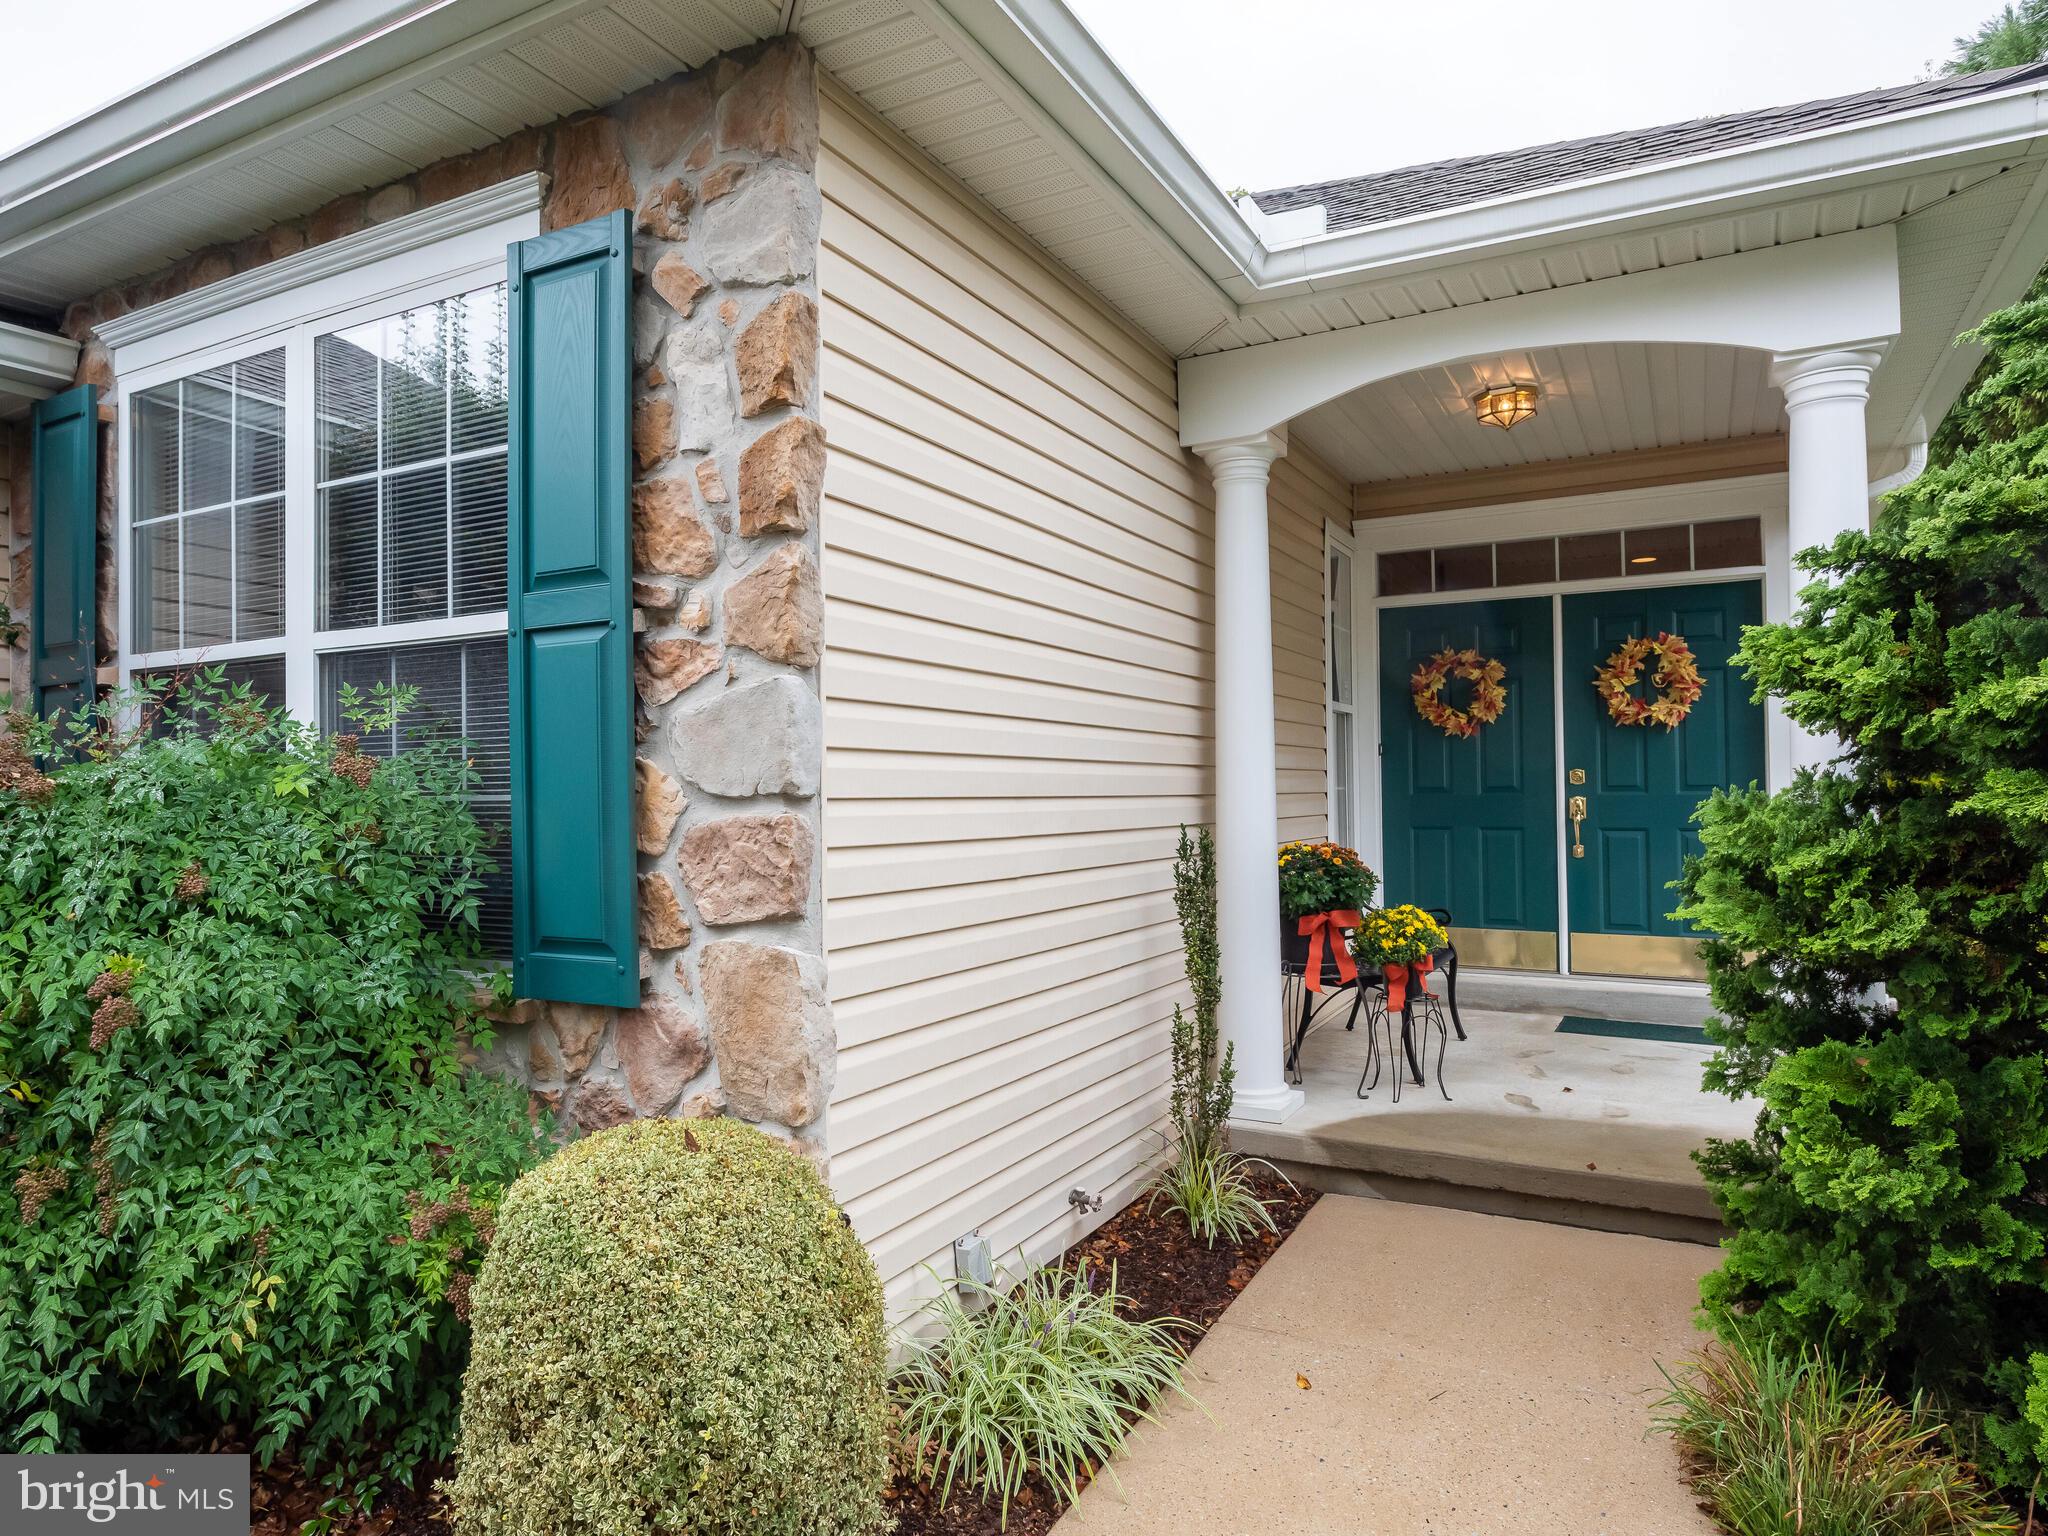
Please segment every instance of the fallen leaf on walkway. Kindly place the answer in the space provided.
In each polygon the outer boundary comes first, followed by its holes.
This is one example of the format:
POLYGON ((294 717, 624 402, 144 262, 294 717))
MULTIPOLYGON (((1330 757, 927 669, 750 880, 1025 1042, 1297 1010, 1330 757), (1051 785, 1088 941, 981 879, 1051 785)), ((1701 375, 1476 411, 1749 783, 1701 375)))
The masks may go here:
POLYGON ((1590 1171, 1597 1171, 1597 1164, 1593 1162, 1588 1162, 1585 1166, 1590 1171))
POLYGON ((1308 1378, 1304 1375, 1297 1373, 1296 1380, 1297 1388, 1304 1391, 1311 1390, 1311 1384, 1308 1378))

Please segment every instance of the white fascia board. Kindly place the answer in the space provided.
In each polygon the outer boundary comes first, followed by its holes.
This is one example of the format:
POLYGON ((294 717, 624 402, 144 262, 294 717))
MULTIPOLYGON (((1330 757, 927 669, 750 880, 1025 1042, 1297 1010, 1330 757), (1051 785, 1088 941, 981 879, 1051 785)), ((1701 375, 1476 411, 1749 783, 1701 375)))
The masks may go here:
POLYGON ((1266 249, 1213 178, 1198 163, 1113 60, 1061 0, 932 0, 1059 123, 1065 134, 1116 183, 1211 278, 1220 282, 1256 266, 1266 249))
POLYGON ((316 0, 0 158, 0 240, 159 172, 181 166, 282 118, 370 83, 410 62, 531 8, 530 0, 316 0))
POLYGON ((140 193, 161 191, 221 165, 260 157, 275 144, 302 136, 338 118, 601 4, 602 0, 342 0, 316 0, 315 4, 256 32, 201 63, 221 71, 189 80, 183 71, 0 160, 0 259, 109 212, 140 193), (325 24, 309 36, 279 30, 303 18, 325 24))
POLYGON ((69 338, 0 321, 0 391, 22 399, 43 399, 68 387, 75 375, 79 345, 69 338))
POLYGON ((1173 238, 1241 310, 1246 306, 1523 248, 1770 202, 1998 158, 2021 159, 2048 152, 2048 87, 2035 83, 1880 118, 1622 171, 1268 249, 1061 0, 929 0, 950 10, 1002 67, 1034 93, 1100 167, 1173 238))
POLYGON ((1674 162, 1667 162, 1331 235, 1268 255, 1246 282, 1225 285, 1242 302, 1279 299, 1486 254, 1496 256, 1635 226, 1717 217, 1806 195, 1830 195, 1907 175, 1928 176, 1988 161, 2028 159, 2048 151, 2048 88, 2031 84, 2010 91, 1674 162))
POLYGON ((1261 432, 1363 385, 1434 364, 1503 351, 1582 343, 1673 342, 1792 352, 1857 345, 1881 346, 1900 331, 1901 321, 1896 231, 1889 225, 1497 300, 1180 360, 1178 369, 1181 442, 1189 446, 1261 432))

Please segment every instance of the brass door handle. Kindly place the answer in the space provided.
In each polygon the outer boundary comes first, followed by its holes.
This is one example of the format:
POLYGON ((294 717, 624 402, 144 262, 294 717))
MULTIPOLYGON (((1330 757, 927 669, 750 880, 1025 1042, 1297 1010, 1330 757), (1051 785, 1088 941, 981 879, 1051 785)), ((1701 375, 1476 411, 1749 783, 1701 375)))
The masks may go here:
POLYGON ((1587 797, 1582 795, 1569 796, 1567 803, 1567 815, 1572 824, 1573 843, 1571 853, 1572 858, 1584 858, 1585 851, 1581 838, 1581 825, 1588 813, 1587 797))

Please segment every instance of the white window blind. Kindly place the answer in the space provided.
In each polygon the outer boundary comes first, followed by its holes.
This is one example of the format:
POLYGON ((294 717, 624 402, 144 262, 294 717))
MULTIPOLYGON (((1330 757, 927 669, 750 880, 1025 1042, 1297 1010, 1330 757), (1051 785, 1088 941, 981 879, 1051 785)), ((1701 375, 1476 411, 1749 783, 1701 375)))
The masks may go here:
POLYGON ((320 554, 320 628, 328 630, 399 624, 499 611, 505 607, 506 400, 505 290, 499 286, 426 305, 319 337, 315 346, 320 554))
POLYGON ((281 347, 142 392, 134 401, 133 623, 139 647, 148 651, 200 647, 282 636, 284 629, 285 352, 281 347))

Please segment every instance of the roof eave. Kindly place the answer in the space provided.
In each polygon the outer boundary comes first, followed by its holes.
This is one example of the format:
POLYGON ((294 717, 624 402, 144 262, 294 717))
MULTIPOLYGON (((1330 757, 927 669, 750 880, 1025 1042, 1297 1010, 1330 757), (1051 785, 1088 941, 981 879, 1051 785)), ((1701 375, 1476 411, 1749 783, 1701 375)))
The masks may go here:
POLYGON ((1079 21, 1057 0, 931 0, 942 5, 1065 126, 1070 137, 1239 308, 1327 289, 1599 234, 1605 236, 1786 200, 1823 186, 1834 192, 1904 173, 1929 174, 2003 155, 2016 161, 2048 150, 2048 83, 2038 81, 1809 133, 1656 164, 1269 248, 1079 21))
POLYGON ((432 65, 467 47, 481 47, 508 25, 529 30, 592 7, 596 0, 316 0, 153 83, 0 158, 0 253, 121 202, 125 196, 249 143, 255 137, 432 65))
POLYGON ((78 344, 63 337, 0 321, 0 420, 20 414, 33 403, 69 387, 77 366, 78 344))
POLYGON ((1289 297, 1428 267, 1597 235, 1607 237, 1688 217, 1712 217, 1797 197, 1824 187, 1831 193, 1908 174, 1922 176, 1992 160, 2020 161, 2048 151, 2048 83, 2034 82, 2011 90, 1683 160, 1662 163, 1311 239, 1282 251, 1265 252, 1245 273, 1223 285, 1241 305, 1289 297))

